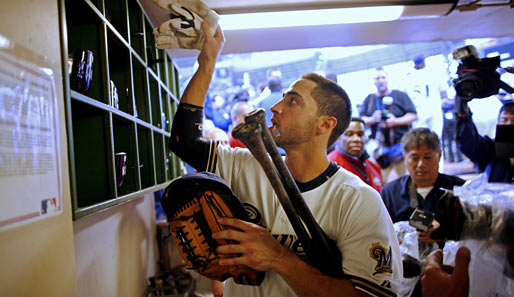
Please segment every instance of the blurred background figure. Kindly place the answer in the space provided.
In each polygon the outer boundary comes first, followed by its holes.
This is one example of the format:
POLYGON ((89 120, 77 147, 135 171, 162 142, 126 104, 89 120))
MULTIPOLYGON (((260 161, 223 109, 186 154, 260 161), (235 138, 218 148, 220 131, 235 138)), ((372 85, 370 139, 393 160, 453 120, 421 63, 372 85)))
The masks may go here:
POLYGON ((270 91, 269 95, 261 100, 257 104, 257 108, 263 108, 265 111, 265 118, 267 126, 271 126, 271 117, 274 115, 271 111, 271 107, 281 100, 283 96, 283 91, 282 82, 281 78, 277 76, 272 76, 268 82, 268 87, 270 91))
POLYGON ((221 142, 221 144, 225 145, 229 145, 229 139, 227 133, 223 130, 217 127, 213 127, 215 128, 208 129, 204 129, 203 132, 203 136, 207 139, 217 140, 221 142))
MULTIPOLYGON (((283 97, 283 91, 281 73, 272 71, 268 80, 268 88, 270 92, 268 96, 261 99, 256 105, 257 108, 263 108, 265 111, 265 119, 267 127, 269 127, 272 125, 271 120, 273 114, 271 110, 271 107, 280 101, 283 97)), ((281 148, 277 147, 278 150, 281 155, 285 155, 285 151, 281 148)))
POLYGON ((271 91, 269 87, 269 83, 272 78, 278 78, 281 82, 282 80, 282 74, 280 70, 276 68, 271 68, 266 71, 266 82, 260 84, 258 88, 263 88, 262 89, 259 94, 251 103, 255 106, 257 106, 259 102, 263 99, 267 97, 271 94, 271 91))
POLYGON ((245 115, 254 110, 254 107, 248 103, 244 101, 236 102, 232 106, 230 114, 232 122, 228 133, 229 145, 232 147, 240 147, 245 148, 246 146, 239 140, 232 137, 232 130, 239 124, 244 122, 245 115))
POLYGON ((448 84, 440 78, 444 76, 426 68, 425 60, 424 56, 417 56, 414 60, 414 70, 407 75, 407 82, 406 89, 408 94, 416 108, 418 119, 412 123, 412 128, 427 128, 435 132, 440 139, 442 138, 443 123, 442 104, 442 100, 448 98, 447 92, 448 84))
MULTIPOLYGON (((427 128, 436 133, 439 139, 443 139, 443 126, 444 122, 443 117, 442 101, 448 98, 447 92, 448 86, 447 82, 442 79, 444 73, 438 73, 432 69, 427 68, 425 62, 425 58, 422 54, 413 59, 414 66, 414 70, 407 74, 406 91, 414 104, 417 112, 418 119, 412 123, 412 128, 427 128)), ((439 166, 442 171, 444 170, 444 154, 442 154, 439 166)))
POLYGON ((463 161, 463 156, 457 144, 456 139, 456 128, 457 130, 456 124, 457 122, 455 114, 456 110, 455 105, 455 100, 453 99, 447 98, 443 100, 442 104, 443 116, 443 128, 442 143, 443 155, 445 156, 445 160, 449 161, 450 163, 459 162, 463 161))
POLYGON ((226 108, 226 99, 221 95, 216 95, 211 98, 212 114, 212 119, 211 119, 216 127, 221 129, 227 133, 231 121, 229 113, 226 108))
POLYGON ((388 86, 388 73, 380 67, 375 69, 373 80, 376 88, 377 92, 368 95, 361 106, 360 115, 366 124, 371 130, 370 138, 377 140, 380 148, 379 156, 373 156, 382 168, 382 177, 386 183, 406 174, 406 170, 400 146, 399 144, 402 136, 410 129, 411 125, 417 118, 415 106, 407 94, 398 90, 390 90, 388 86), (380 157, 384 161, 379 161, 380 157))
POLYGON ((244 89, 242 89, 236 93, 233 98, 231 103, 234 104, 241 101, 246 102, 250 101, 251 96, 248 90, 244 89))

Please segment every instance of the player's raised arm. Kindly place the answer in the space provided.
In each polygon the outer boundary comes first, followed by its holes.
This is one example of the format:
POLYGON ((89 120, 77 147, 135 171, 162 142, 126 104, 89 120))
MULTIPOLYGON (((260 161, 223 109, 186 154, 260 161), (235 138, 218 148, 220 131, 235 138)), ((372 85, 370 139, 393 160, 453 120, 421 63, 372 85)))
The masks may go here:
POLYGON ((215 64, 224 43, 224 38, 222 30, 219 26, 214 35, 210 33, 208 24, 205 20, 202 24, 202 29, 205 35, 205 40, 201 51, 198 57, 198 62, 199 66, 183 94, 173 122, 169 146, 176 155, 199 171, 205 170, 208 162, 210 147, 213 143, 202 138, 203 108, 208 90, 212 77, 215 68, 215 64))
POLYGON ((219 25, 213 37, 210 32, 208 22, 203 21, 202 26, 205 36, 205 40, 201 51, 197 59, 199 66, 183 94, 181 99, 181 103, 185 103, 202 107, 204 106, 205 100, 215 67, 215 64, 224 43, 224 35, 219 25))

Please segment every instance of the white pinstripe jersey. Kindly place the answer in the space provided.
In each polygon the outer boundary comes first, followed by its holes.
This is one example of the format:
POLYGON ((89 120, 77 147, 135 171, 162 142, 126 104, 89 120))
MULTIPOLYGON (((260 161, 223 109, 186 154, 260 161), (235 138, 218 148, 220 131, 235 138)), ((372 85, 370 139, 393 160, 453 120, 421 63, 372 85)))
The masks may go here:
MULTIPOLYGON (((342 266, 345 274, 352 282, 357 289, 362 290, 374 296, 394 296, 399 284, 399 278, 403 274, 398 243, 391 219, 378 193, 354 175, 339 167, 337 172, 320 185, 302 193, 303 197, 317 222, 329 237, 336 240, 343 257, 342 266)), ((245 205, 253 222, 264 226, 284 245, 297 252, 298 244, 295 234, 264 172, 256 160, 247 149, 238 148, 234 149, 226 146, 217 146, 211 141, 211 152, 207 168, 224 178, 235 194, 245 205)), ((226 281, 224 296, 235 297, 280 297, 297 296, 276 271, 266 271, 265 279, 259 287, 238 285, 230 279, 226 281)))

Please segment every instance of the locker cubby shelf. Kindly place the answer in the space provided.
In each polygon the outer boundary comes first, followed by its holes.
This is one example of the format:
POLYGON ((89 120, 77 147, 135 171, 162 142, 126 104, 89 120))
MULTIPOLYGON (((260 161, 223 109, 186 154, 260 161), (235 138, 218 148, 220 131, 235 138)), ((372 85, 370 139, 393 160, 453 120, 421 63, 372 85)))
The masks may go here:
POLYGON ((94 53, 93 75, 88 92, 83 94, 70 89, 69 77, 65 77, 64 84, 66 102, 68 139, 74 220, 137 198, 145 194, 164 188, 170 180, 181 174, 182 162, 167 148, 172 120, 179 97, 178 71, 165 51, 156 48, 150 20, 138 0, 60 0, 64 73, 70 73, 69 55, 78 49, 88 49, 94 53), (124 179, 120 184, 120 171, 116 167, 116 154, 126 154, 124 179), (118 101, 116 106, 111 89, 111 81, 116 86, 118 101))

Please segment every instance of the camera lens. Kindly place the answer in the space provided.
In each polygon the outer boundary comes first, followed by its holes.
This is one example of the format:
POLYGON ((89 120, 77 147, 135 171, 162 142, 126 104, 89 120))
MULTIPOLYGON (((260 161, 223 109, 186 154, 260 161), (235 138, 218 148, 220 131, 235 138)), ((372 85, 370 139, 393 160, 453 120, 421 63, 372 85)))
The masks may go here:
POLYGON ((463 98, 472 98, 476 96, 477 92, 479 92, 481 86, 478 80, 471 78, 467 78, 469 79, 464 79, 457 82, 455 86, 456 91, 459 96, 463 98))

